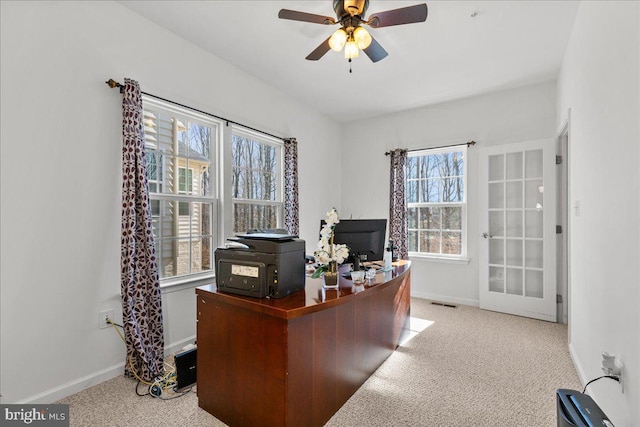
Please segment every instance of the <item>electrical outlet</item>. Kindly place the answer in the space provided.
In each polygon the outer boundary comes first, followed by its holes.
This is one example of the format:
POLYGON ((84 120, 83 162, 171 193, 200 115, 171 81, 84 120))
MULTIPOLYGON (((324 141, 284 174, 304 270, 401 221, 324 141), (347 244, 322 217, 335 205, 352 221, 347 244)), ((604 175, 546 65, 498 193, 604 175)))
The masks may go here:
POLYGON ((603 359, 601 368, 606 375, 611 375, 617 377, 623 393, 624 393, 623 370, 624 366, 620 359, 614 355, 609 353, 605 351, 602 354, 603 359))
POLYGON ((99 328, 102 329, 107 328, 111 326, 107 321, 107 318, 114 322, 114 310, 112 309, 107 309, 109 310, 104 310, 99 312, 99 328))

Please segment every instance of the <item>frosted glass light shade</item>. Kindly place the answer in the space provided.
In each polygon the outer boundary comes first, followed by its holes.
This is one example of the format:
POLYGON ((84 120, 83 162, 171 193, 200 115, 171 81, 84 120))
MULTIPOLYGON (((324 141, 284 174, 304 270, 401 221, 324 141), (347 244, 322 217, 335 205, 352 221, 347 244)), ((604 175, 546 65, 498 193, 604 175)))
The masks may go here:
POLYGON ((357 45, 352 39, 345 44, 345 50, 344 52, 345 58, 349 59, 356 58, 359 56, 359 50, 357 45))
POLYGON ((353 34, 354 39, 359 49, 365 49, 369 47, 372 41, 372 37, 364 27, 357 27, 353 34))
POLYGON ((336 31, 329 39, 329 45, 332 50, 339 52, 344 47, 347 40, 347 33, 341 28, 336 31))

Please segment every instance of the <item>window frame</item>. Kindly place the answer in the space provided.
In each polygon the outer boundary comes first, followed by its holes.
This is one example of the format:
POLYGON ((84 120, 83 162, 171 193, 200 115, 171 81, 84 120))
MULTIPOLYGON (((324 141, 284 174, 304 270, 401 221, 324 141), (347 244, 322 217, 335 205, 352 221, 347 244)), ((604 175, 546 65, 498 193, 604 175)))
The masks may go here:
POLYGON ((276 226, 271 228, 284 228, 284 143, 282 140, 257 132, 252 131, 240 126, 233 125, 229 137, 229 157, 230 161, 229 172, 229 220, 225 231, 227 235, 232 235, 236 233, 235 229, 235 205, 239 203, 251 205, 276 207, 276 226), (277 161, 275 175, 276 173, 275 181, 276 185, 275 192, 275 200, 265 199, 241 198, 234 198, 232 194, 232 178, 234 161, 232 150, 234 136, 240 136, 275 148, 277 161))
MULTIPOLYGON (((440 261, 469 263, 468 254, 467 236, 468 232, 467 221, 467 199, 468 153, 467 146, 463 145, 456 146, 408 151, 407 161, 414 157, 424 157, 430 155, 439 155, 447 153, 462 152, 463 159, 462 182, 462 201, 458 202, 409 202, 409 193, 408 189, 409 183, 408 168, 406 177, 407 189, 406 196, 407 214, 411 208, 435 208, 460 207, 461 243, 461 254, 450 254, 442 253, 442 241, 440 242, 440 253, 432 252, 409 251, 408 253, 410 258, 430 259, 440 261)), ((408 228, 408 232, 413 231, 418 231, 418 245, 420 237, 420 231, 425 229, 420 228, 420 221, 417 220, 416 228, 408 228)), ((441 225, 439 229, 441 234, 447 231, 441 225)), ((417 180, 424 179, 425 177, 418 176, 417 180)))
MULTIPOLYGON (((158 100, 143 94, 142 99, 144 112, 149 111, 164 114, 185 123, 193 123, 210 127, 209 156, 208 160, 209 166, 208 181, 209 195, 193 194, 193 178, 195 174, 195 170, 189 161, 194 158, 188 155, 182 156, 178 153, 172 154, 176 160, 175 171, 178 176, 177 191, 173 193, 163 192, 166 179, 173 179, 168 175, 167 164, 167 157, 173 156, 161 151, 159 142, 155 147, 149 147, 145 138, 145 150, 148 155, 152 153, 160 155, 156 157, 158 167, 155 180, 148 181, 156 184, 156 192, 148 191, 151 206, 157 201, 159 214, 152 214, 152 220, 154 224, 161 215, 163 203, 170 202, 175 203, 175 218, 184 217, 180 212, 180 204, 187 202, 189 207, 189 273, 160 278, 160 284, 162 288, 178 285, 193 285, 203 281, 208 281, 215 276, 215 267, 214 252, 221 240, 219 236, 220 220, 218 213, 219 203, 219 183, 221 169, 220 152, 223 139, 223 131, 224 125, 222 121, 188 108, 178 106, 169 102, 158 100), (192 239, 210 238, 211 243, 209 257, 210 268, 203 271, 191 272, 193 265, 192 239), (209 205, 210 215, 210 229, 209 234, 192 234, 192 216, 195 204, 204 204, 209 205), (185 183, 185 191, 180 191, 179 174, 180 169, 185 170, 185 177, 192 175, 191 183, 185 183), (178 159, 185 159, 185 165, 179 165, 178 159)), ((159 242, 155 242, 158 261, 162 256, 162 237, 159 242)), ((176 241, 183 240, 182 236, 172 236, 165 241, 176 241)), ((158 269, 160 274, 161 265, 159 261, 158 269)), ((158 231, 162 236, 162 226, 158 231)), ((148 120, 145 114, 144 120, 148 120)), ((145 124, 145 136, 147 130, 145 124)))

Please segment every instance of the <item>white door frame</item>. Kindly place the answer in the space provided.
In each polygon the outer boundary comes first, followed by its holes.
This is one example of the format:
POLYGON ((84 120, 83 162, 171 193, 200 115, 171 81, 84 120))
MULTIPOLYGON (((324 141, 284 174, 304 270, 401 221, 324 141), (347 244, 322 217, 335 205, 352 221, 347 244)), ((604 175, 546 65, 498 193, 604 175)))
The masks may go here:
POLYGON ((557 138, 556 149, 557 155, 560 156, 561 162, 558 166, 557 171, 557 224, 562 227, 562 232, 557 235, 557 293, 562 297, 562 303, 558 304, 559 314, 557 322, 567 324, 568 322, 569 292, 569 237, 570 233, 569 216, 569 186, 568 182, 569 176, 568 170, 569 166, 569 124, 567 120, 562 128, 557 138))

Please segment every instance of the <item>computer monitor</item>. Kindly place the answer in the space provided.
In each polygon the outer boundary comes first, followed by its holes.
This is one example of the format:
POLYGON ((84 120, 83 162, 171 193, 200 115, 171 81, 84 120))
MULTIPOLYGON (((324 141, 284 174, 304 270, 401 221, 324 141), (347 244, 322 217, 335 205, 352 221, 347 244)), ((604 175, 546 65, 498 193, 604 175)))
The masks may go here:
MULTIPOLYGON (((348 262, 354 262, 357 255, 360 262, 377 261, 383 260, 384 255, 387 219, 342 219, 336 225, 334 231, 334 244, 345 244, 349 249, 349 257, 348 262)), ((324 219, 321 223, 321 228, 325 223, 324 219)))

